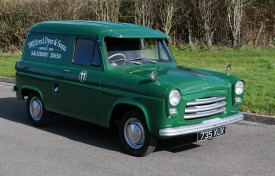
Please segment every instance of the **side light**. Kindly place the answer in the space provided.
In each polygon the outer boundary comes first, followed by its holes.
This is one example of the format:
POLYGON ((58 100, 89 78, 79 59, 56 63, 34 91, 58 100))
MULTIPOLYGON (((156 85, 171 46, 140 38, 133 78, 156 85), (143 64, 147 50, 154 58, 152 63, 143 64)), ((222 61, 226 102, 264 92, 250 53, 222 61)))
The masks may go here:
POLYGON ((170 108, 169 111, 170 114, 173 115, 178 114, 177 109, 175 108, 170 108))
POLYGON ((238 103, 242 102, 241 97, 235 97, 235 102, 238 103))

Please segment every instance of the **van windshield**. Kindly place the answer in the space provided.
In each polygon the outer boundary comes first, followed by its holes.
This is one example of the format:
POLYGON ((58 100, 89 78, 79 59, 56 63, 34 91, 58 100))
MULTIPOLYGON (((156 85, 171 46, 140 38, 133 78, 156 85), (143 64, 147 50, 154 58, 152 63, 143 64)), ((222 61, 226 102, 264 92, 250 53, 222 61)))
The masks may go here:
POLYGON ((142 38, 144 39, 137 38, 139 39, 133 38, 105 38, 105 43, 107 50, 108 57, 109 63, 112 67, 117 67, 127 65, 131 65, 135 64, 138 65, 151 63, 152 64, 156 64, 160 62, 173 62, 173 58, 169 51, 169 50, 166 44, 163 39, 158 39, 142 38))

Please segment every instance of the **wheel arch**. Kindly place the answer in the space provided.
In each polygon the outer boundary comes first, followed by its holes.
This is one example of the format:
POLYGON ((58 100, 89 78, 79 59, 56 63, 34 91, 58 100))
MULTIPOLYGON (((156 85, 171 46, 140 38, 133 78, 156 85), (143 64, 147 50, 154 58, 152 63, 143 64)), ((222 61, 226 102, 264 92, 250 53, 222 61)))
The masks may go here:
POLYGON ((22 92, 21 90, 22 97, 27 96, 32 92, 34 92, 38 93, 42 101, 44 101, 44 98, 42 93, 40 89, 37 88, 32 86, 31 86, 26 85, 22 86, 22 92))
POLYGON ((109 124, 110 128, 116 121, 120 121, 122 117, 123 113, 124 113, 128 110, 133 109, 135 109, 139 111, 144 115, 144 119, 148 128, 149 132, 151 132, 150 126, 150 122, 146 108, 139 102, 135 100, 131 99, 126 99, 122 98, 124 99, 120 99, 113 104, 111 113, 109 117, 110 117, 109 124))

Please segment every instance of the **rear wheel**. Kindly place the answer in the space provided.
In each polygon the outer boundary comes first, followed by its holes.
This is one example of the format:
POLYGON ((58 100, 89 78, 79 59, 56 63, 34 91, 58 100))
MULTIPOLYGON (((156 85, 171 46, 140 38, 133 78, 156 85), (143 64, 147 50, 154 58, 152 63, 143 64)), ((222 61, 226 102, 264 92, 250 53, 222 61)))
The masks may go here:
POLYGON ((123 147, 126 151, 128 154, 141 157, 141 156, 145 156, 153 152, 155 148, 157 143, 157 139, 152 135, 149 133, 143 114, 140 112, 135 110, 131 110, 127 112, 126 112, 123 117, 120 123, 119 132, 121 143, 123 147))
POLYGON ((32 123, 37 126, 43 126, 47 125, 48 122, 50 118, 51 114, 46 110, 40 97, 37 93, 33 92, 29 94, 27 101, 27 108, 28 116, 31 122, 32 123))

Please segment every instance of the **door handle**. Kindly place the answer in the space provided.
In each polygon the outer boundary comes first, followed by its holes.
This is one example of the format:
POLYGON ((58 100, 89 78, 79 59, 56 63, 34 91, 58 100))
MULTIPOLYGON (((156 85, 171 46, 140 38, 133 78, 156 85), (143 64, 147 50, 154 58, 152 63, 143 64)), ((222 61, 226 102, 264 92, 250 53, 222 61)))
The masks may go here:
POLYGON ((63 71, 68 73, 71 72, 70 70, 66 69, 63 71))

